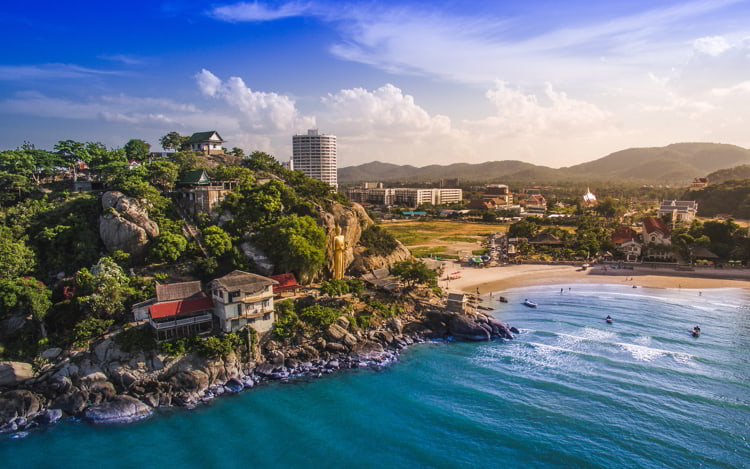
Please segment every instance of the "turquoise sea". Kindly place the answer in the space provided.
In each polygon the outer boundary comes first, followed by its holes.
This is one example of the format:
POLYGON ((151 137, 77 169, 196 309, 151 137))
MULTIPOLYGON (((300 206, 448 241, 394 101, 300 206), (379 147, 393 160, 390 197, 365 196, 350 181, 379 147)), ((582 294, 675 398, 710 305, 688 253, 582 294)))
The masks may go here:
POLYGON ((126 426, 100 427, 69 421, 19 440, 0 436, 0 468, 147 468, 359 467, 366 468, 433 467, 587 467, 620 468, 750 467, 750 294, 737 289, 697 290, 633 289, 624 286, 568 285, 526 288, 505 292, 511 303, 494 303, 496 317, 522 330, 516 340, 485 343, 431 343, 414 346, 403 353, 400 361, 382 371, 358 370, 307 382, 268 385, 221 399, 193 411, 176 410, 160 413, 146 421, 126 426), (697 323, 703 328, 701 337, 693 339, 688 330, 697 323), (519 304, 527 297, 539 303, 537 310, 519 304), (608 313, 617 320, 612 325, 603 320, 608 313))

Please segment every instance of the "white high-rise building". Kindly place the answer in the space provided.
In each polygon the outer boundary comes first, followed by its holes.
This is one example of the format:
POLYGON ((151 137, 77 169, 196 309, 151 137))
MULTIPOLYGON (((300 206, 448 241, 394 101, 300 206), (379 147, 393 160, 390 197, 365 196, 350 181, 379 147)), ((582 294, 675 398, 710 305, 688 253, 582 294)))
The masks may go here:
POLYGON ((316 129, 310 129, 306 134, 293 136, 293 153, 292 160, 294 170, 298 170, 309 176, 327 183, 337 188, 337 163, 336 136, 332 135, 322 134, 316 129))

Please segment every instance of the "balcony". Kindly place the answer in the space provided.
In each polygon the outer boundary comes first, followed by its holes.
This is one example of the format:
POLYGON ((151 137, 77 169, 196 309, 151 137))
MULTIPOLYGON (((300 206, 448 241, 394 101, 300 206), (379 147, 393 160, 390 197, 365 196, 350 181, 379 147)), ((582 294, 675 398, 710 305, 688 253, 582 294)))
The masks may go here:
POLYGON ((156 322, 152 320, 149 320, 149 324, 158 331, 182 326, 200 324, 207 322, 211 322, 213 317, 211 313, 207 313, 200 315, 182 319, 177 319, 169 321, 160 322, 156 322))

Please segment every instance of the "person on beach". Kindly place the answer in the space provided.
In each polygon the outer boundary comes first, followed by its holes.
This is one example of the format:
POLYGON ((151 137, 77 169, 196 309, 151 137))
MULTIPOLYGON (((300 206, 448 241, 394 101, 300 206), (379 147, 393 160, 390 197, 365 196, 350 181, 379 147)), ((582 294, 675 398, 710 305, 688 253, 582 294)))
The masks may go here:
POLYGON ((563 288, 561 288, 560 293, 562 296, 563 292, 563 288))

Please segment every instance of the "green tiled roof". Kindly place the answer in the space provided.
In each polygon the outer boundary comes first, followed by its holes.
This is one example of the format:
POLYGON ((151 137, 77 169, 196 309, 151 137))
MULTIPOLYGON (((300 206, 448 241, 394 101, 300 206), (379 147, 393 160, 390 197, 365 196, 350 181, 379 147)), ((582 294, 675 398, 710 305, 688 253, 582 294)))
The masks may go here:
POLYGON ((223 140, 220 135, 216 131, 213 130, 211 131, 193 133, 191 136, 187 142, 188 144, 204 142, 208 141, 215 132, 218 137, 220 141, 223 142, 223 140))
MULTIPOLYGON (((201 169, 194 170, 188 171, 181 174, 179 184, 199 184, 201 179, 205 173, 205 170, 201 169)), ((206 173, 206 182, 208 182, 208 177, 206 173)))

